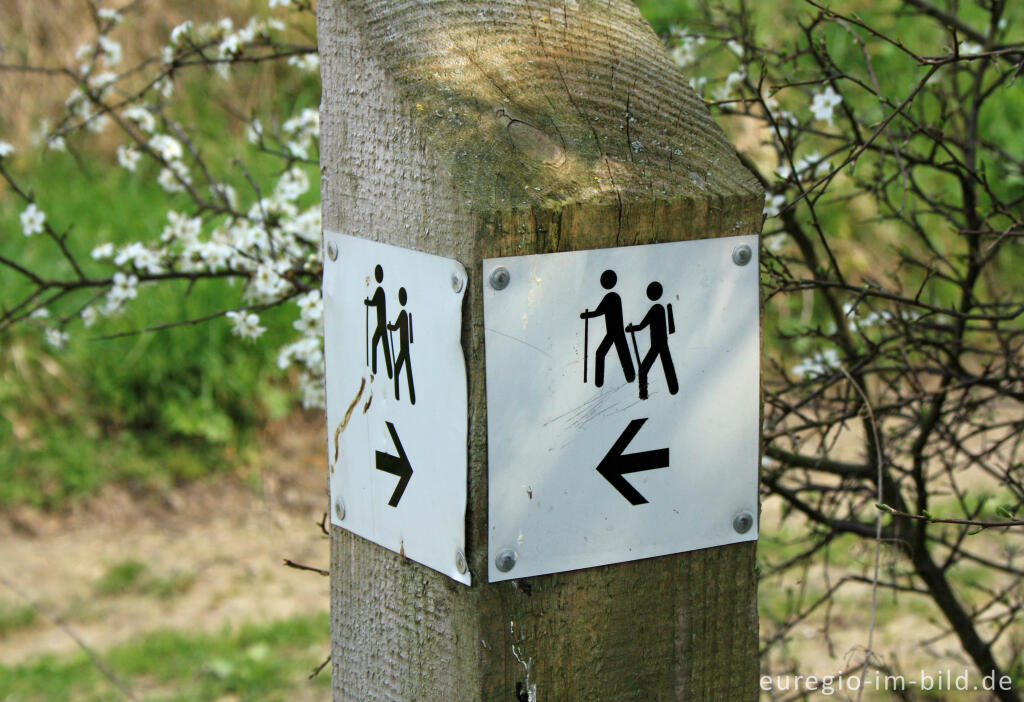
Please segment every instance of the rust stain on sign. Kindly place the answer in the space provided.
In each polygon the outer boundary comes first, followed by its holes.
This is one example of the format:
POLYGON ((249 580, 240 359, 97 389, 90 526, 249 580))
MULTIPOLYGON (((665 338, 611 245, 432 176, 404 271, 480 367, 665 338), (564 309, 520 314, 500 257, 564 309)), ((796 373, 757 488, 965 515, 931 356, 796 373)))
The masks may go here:
POLYGON ((341 422, 338 425, 335 431, 333 440, 334 444, 334 459, 333 463, 337 464, 339 453, 339 442, 341 433, 345 430, 353 412, 364 391, 366 384, 366 380, 364 376, 361 380, 360 386, 356 395, 348 407, 341 422))

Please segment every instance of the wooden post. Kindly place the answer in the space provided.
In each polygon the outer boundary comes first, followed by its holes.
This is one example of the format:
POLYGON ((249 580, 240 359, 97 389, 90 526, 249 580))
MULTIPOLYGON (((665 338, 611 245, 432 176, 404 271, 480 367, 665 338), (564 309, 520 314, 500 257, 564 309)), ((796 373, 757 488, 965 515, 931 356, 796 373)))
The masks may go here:
POLYGON ((535 0, 320 0, 318 30, 324 83, 320 126, 324 228, 458 259, 470 274, 462 330, 469 382, 467 556, 474 583, 470 588, 338 528, 332 528, 331 627, 334 700, 404 700, 513 701, 529 699, 564 702, 756 699, 758 679, 755 544, 749 543, 496 584, 487 584, 487 477, 481 260, 490 257, 609 247, 759 232, 763 200, 761 190, 639 12, 628 0, 545 2, 535 0))

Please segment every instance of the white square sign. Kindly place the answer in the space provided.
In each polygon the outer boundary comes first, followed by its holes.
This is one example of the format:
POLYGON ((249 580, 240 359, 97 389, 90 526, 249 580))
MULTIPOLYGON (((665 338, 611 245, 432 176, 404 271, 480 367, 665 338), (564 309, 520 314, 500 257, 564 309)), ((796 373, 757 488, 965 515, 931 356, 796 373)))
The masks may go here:
POLYGON ((328 440, 332 523, 469 585, 470 579, 464 555, 467 478, 467 379, 461 344, 462 303, 466 278, 464 267, 454 260, 327 231, 324 235, 326 252, 323 284, 328 440))
POLYGON ((496 581, 640 559, 757 538, 759 407, 759 318, 757 236, 744 236, 684 242, 484 260, 483 266, 488 424, 489 580, 496 581))

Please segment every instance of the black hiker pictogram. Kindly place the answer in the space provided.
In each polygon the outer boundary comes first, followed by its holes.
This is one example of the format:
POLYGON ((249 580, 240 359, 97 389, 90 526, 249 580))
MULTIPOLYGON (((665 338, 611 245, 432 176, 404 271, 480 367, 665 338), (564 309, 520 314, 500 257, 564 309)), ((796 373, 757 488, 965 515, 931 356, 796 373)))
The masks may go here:
MULTIPOLYGON (((415 392, 410 357, 410 346, 414 341, 412 316, 404 308, 408 298, 406 290, 403 286, 398 293, 398 299, 403 308, 399 313, 394 324, 388 324, 389 336, 391 331, 398 331, 399 340, 398 345, 398 351, 394 359, 394 371, 395 399, 400 400, 400 373, 403 368, 406 372, 410 400, 411 404, 415 404, 415 392)), ((391 349, 395 347, 392 339, 391 349)))
MULTIPOLYGON (((594 310, 586 310, 579 315, 585 322, 584 359, 584 382, 587 382, 587 364, 589 353, 588 345, 589 339, 589 319, 603 316, 605 321, 605 335, 598 346, 595 356, 595 386, 603 387, 605 371, 605 357, 613 345, 615 347, 626 382, 632 382, 635 377, 635 371, 625 336, 621 298, 617 293, 608 292, 594 310)), ((615 285, 617 281, 616 273, 610 269, 603 272, 600 279, 602 287, 610 291, 615 285)))
POLYGON ((370 365, 372 374, 377 374, 377 352, 378 340, 383 347, 383 352, 387 374, 389 378, 393 377, 391 351, 386 333, 387 325, 386 296, 382 286, 383 278, 383 267, 378 264, 375 269, 375 278, 378 285, 371 298, 363 299, 366 307, 366 333, 368 338, 367 347, 367 365, 370 365), (369 337, 369 307, 376 307, 376 326, 371 339, 369 337))
POLYGON ((677 394, 679 387, 668 343, 668 335, 675 332, 671 303, 666 307, 659 303, 663 290, 660 282, 654 281, 647 287, 647 297, 654 303, 641 322, 637 325, 629 324, 624 328, 632 335, 634 350, 639 361, 639 399, 648 399, 648 373, 660 356, 669 394, 677 394), (650 347, 643 359, 639 360, 636 342, 635 332, 645 328, 649 328, 650 347))

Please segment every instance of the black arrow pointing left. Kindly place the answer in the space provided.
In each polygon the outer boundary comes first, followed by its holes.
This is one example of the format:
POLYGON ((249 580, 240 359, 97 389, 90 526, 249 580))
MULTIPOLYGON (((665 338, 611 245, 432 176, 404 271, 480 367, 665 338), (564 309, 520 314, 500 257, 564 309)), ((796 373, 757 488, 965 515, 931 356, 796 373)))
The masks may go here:
POLYGON ((376 469, 399 477, 400 479, 388 503, 391 507, 397 507, 402 496, 413 474, 413 470, 392 422, 385 422, 395 447, 399 455, 397 457, 381 451, 376 451, 376 469))
POLYGON ((632 420, 597 466, 597 471, 624 497, 634 506, 648 503, 647 499, 622 477, 626 474, 669 467, 669 448, 623 454, 626 448, 647 420, 646 418, 632 420))

